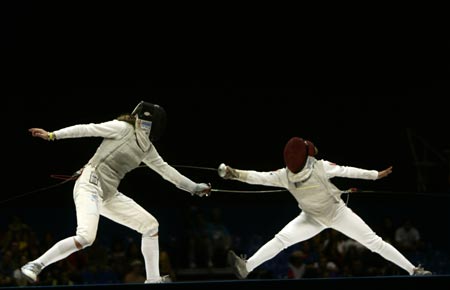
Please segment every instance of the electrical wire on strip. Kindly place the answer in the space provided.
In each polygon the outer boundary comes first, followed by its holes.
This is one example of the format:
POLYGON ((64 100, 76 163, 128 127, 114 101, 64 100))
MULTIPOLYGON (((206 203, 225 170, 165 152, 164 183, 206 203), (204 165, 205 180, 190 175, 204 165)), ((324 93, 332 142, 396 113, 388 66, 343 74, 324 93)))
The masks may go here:
MULTIPOLYGON (((223 189, 219 189, 213 188, 212 187, 211 192, 216 192, 237 193, 268 193, 283 192, 287 192, 287 190, 286 189, 282 189, 262 190, 243 190, 223 189)), ((183 168, 201 170, 212 171, 216 172, 219 170, 216 168, 200 166, 180 165, 172 165, 173 167, 178 168, 183 168)), ((145 165, 141 165, 138 167, 148 167, 145 165)))
MULTIPOLYGON (((285 189, 281 189, 261 190, 243 190, 223 189, 219 189, 213 188, 212 187, 211 192, 216 192, 237 193, 268 193, 283 192, 287 192, 287 190, 285 189)), ((184 168, 195 169, 211 171, 217 172, 219 170, 216 168, 207 167, 199 166, 179 165, 173 165, 173 167, 180 168, 184 168)))
POLYGON ((414 196, 435 197, 450 197, 450 193, 440 192, 403 192, 399 191, 379 190, 368 190, 356 188, 350 188, 350 189, 342 191, 343 194, 358 193, 357 197, 361 197, 368 196, 371 194, 380 195, 395 195, 414 196))
POLYGON ((287 190, 285 189, 264 190, 240 190, 216 189, 212 188, 214 189, 211 189, 211 192, 219 192, 238 193, 266 193, 283 192, 287 192, 287 190))
MULTIPOLYGON (((199 166, 181 165, 171 165, 172 167, 179 168, 197 169, 202 170, 212 171, 217 172, 218 169, 217 168, 207 167, 199 166)), ((139 168, 148 167, 148 166, 143 164, 138 166, 139 168)))
MULTIPOLYGON (((17 195, 3 200, 0 200, 0 204, 3 204, 13 200, 17 199, 36 193, 41 192, 55 188, 69 182, 77 179, 81 173, 80 169, 72 175, 52 174, 49 176, 54 179, 62 180, 61 182, 48 186, 43 187, 17 195)), ((217 189, 213 188, 210 192, 216 192, 239 193, 264 193, 283 192, 288 191, 284 189, 276 190, 241 190, 221 189, 217 189)), ((217 168, 205 167, 200 166, 180 165, 172 165, 173 167, 178 168, 183 168, 204 170, 217 172, 217 168)), ((145 165, 141 165, 137 168, 148 167, 145 165)))
MULTIPOLYGON (((40 188, 17 195, 0 201, 0 205, 1 204, 39 192, 45 191, 50 189, 55 188, 64 184, 77 179, 81 173, 81 169, 72 175, 68 175, 54 174, 50 175, 51 178, 62 180, 61 182, 48 186, 40 188)), ((350 189, 342 191, 343 194, 347 194, 347 199, 346 203, 348 203, 348 200, 350 193, 370 193, 379 195, 382 194, 390 195, 394 194, 399 195, 414 195, 418 196, 420 195, 430 197, 430 196, 439 197, 450 197, 450 194, 441 193, 417 192, 400 192, 382 191, 366 190, 362 190, 355 188, 350 188, 350 189)), ((257 190, 244 190, 222 189, 212 188, 210 192, 238 193, 266 193, 285 192, 289 191, 286 189, 257 190)), ((178 168, 183 168, 203 170, 212 171, 217 172, 217 168, 206 167, 202 166, 178 165, 172 165, 173 167, 178 168)), ((137 168, 148 167, 145 165, 141 165, 137 168)), ((363 194, 358 196, 364 196, 363 194)))
POLYGON ((43 187, 30 191, 21 194, 2 200, 0 200, 0 204, 1 204, 20 198, 39 192, 45 191, 50 189, 55 188, 69 182, 70 181, 77 179, 80 174, 81 173, 77 171, 75 174, 71 175, 65 175, 53 174, 49 176, 52 178, 62 180, 61 182, 51 185, 43 187))

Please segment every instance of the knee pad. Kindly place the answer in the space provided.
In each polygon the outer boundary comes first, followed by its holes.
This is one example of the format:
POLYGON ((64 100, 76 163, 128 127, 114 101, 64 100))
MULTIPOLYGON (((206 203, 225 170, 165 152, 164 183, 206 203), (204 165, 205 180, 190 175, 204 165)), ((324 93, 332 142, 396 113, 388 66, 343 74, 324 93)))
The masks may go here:
POLYGON ((371 251, 374 252, 378 253, 383 247, 384 246, 384 242, 381 237, 380 237, 376 235, 373 238, 366 242, 365 246, 371 251))
POLYGON ((141 233, 142 233, 143 237, 150 237, 155 236, 158 232, 159 228, 159 224, 157 220, 154 218, 147 220, 147 221, 143 226, 141 233))
POLYGON ((81 236, 78 235, 74 237, 74 240, 79 243, 82 247, 83 249, 87 247, 92 245, 95 239, 95 236, 93 239, 89 240, 88 240, 81 236))
POLYGON ((274 242, 280 250, 285 249, 291 245, 282 235, 278 234, 277 233, 273 239, 274 242))

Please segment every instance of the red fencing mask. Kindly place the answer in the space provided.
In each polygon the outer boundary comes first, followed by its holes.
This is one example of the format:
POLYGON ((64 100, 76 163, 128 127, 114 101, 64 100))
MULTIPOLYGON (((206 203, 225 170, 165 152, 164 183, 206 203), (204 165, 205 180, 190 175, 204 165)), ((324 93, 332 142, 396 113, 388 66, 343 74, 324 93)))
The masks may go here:
POLYGON ((284 148, 284 161, 286 166, 291 172, 296 173, 300 172, 304 167, 306 163, 308 156, 314 156, 317 151, 313 143, 310 141, 297 137, 292 137, 286 144, 284 148))

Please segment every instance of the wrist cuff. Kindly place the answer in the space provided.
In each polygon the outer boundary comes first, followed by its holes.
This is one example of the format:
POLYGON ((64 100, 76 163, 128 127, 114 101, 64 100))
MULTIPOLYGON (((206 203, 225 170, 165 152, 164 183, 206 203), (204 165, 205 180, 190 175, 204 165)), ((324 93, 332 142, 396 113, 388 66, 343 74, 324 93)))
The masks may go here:
POLYGON ((51 133, 48 133, 48 140, 50 141, 54 141, 56 138, 55 134, 53 132, 49 132, 51 133))

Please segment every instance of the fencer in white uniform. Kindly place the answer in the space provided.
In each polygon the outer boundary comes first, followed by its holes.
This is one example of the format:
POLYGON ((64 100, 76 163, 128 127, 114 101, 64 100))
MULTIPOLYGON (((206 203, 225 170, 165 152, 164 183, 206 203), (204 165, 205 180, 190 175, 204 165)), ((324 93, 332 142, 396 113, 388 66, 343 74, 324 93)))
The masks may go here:
POLYGON ((347 206, 341 198, 343 191, 338 188, 329 180, 334 177, 341 177, 372 180, 383 178, 392 172, 392 166, 382 171, 360 169, 355 167, 341 166, 325 160, 318 160, 314 157, 317 153, 317 149, 312 142, 298 137, 293 137, 286 144, 284 150, 284 159, 286 167, 272 172, 259 172, 251 170, 239 170, 223 164, 219 168, 219 175, 226 179, 232 179, 247 183, 285 188, 294 196, 301 210, 300 214, 290 222, 269 241, 258 250, 247 260, 237 256, 232 250, 228 254, 228 259, 238 278, 243 279, 252 271, 264 262, 275 257, 278 253, 292 245, 311 238, 315 236, 325 229, 330 228, 338 231, 351 238, 405 270, 411 275, 430 275, 430 271, 425 270, 420 266, 415 266, 395 248, 390 244, 384 241, 355 213, 347 206))
POLYGON ((166 120, 166 114, 163 108, 158 105, 142 101, 135 108, 132 113, 123 115, 114 120, 101 123, 79 124, 51 132, 38 128, 29 129, 33 136, 52 141, 61 139, 87 137, 103 137, 102 142, 93 156, 83 168, 74 185, 73 196, 76 209, 77 226, 75 235, 61 240, 39 257, 21 267, 22 273, 32 282, 36 282, 40 272, 51 264, 63 259, 77 251, 92 245, 95 240, 100 216, 103 216, 142 234, 141 248, 145 263, 146 275, 146 283, 159 283, 165 279, 160 276, 159 265, 159 253, 158 230, 159 225, 157 219, 132 199, 119 191, 118 186, 126 174, 143 163, 182 190, 200 196, 207 196, 211 190, 211 185, 206 183, 197 183, 184 176, 162 159, 155 148, 154 143, 161 135, 165 128, 166 120))

